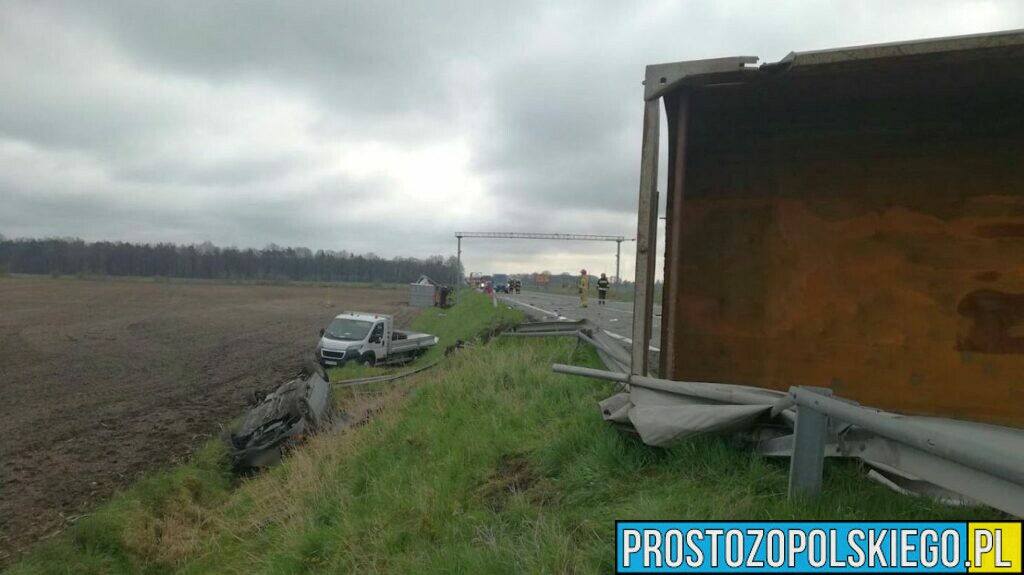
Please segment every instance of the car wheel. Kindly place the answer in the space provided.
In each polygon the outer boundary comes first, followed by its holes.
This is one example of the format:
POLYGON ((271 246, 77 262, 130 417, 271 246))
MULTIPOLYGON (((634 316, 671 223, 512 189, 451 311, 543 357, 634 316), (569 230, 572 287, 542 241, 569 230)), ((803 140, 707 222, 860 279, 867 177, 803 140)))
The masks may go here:
POLYGON ((360 357, 360 364, 368 366, 375 366, 376 358, 374 352, 367 352, 360 357))

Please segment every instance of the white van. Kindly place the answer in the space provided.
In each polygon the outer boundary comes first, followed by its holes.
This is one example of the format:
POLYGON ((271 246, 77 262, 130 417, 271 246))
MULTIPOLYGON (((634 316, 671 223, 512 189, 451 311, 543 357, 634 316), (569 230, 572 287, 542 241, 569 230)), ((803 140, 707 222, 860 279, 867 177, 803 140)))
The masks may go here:
POLYGON ((329 326, 320 330, 320 339, 316 352, 317 359, 323 367, 342 366, 349 361, 372 365, 402 363, 407 362, 424 353, 438 342, 438 338, 430 334, 393 330, 393 319, 392 315, 347 311, 336 316, 329 326))

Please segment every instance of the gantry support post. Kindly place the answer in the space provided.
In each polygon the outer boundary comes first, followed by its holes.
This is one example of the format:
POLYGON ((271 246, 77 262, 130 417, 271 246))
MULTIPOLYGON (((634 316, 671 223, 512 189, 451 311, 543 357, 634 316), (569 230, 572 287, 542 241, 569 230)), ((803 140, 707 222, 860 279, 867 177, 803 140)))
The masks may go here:
POLYGON ((457 267, 456 272, 455 295, 455 303, 459 303, 460 299, 460 293, 464 283, 464 278, 462 274, 461 261, 461 245, 462 235, 456 235, 457 239, 457 267))
POLYGON ((616 240, 616 272, 615 276, 617 285, 621 283, 620 269, 621 247, 622 239, 618 239, 620 240, 616 240))

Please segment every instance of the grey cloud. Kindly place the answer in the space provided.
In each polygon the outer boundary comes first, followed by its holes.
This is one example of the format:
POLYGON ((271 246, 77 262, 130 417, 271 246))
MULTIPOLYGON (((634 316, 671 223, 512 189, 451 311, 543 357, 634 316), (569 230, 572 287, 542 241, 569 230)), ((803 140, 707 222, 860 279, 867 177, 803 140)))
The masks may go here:
POLYGON ((301 158, 287 155, 279 155, 270 157, 246 157, 229 160, 211 161, 202 161, 195 158, 173 156, 141 157, 132 162, 122 164, 116 168, 112 175, 117 178, 128 182, 182 185, 230 186, 234 187, 257 184, 278 179, 283 175, 292 173, 312 166, 301 158))
MULTIPOLYGON (((7 0, 0 9, 0 160, 11 167, 0 172, 0 230, 6 235, 78 235, 91 239, 203 241, 259 247, 271 243, 416 256, 454 252, 453 229, 634 234, 643 66, 657 62, 742 54, 776 60, 790 51, 1024 26, 1024 4, 1017 2, 904 2, 885 7, 834 0, 766 5, 756 1, 495 3, 460 0, 441 2, 285 2, 262 0, 240 2, 116 0, 93 2, 7 0), (402 184, 432 176, 412 173, 397 160, 385 170, 358 175, 360 165, 342 165, 345 153, 378 144, 400 158, 423 148, 460 141, 471 151, 467 171, 484 186, 478 212, 467 216, 431 203, 433 212, 369 219, 358 208, 386 199, 415 206, 402 184)), ((490 261, 567 262, 566 252, 605 267, 613 244, 473 243, 469 264, 486 270, 490 261)))
POLYGON ((442 4, 423 2, 307 2, 299 4, 266 0, 247 2, 213 2, 193 1, 150 3, 123 0, 90 5, 72 2, 63 7, 105 32, 140 62, 163 70, 208 78, 235 79, 262 78, 307 92, 328 107, 335 106, 352 123, 358 123, 357 115, 372 115, 376 119, 420 115, 424 110, 443 111, 448 102, 447 87, 438 79, 452 62, 478 56, 500 32, 499 28, 516 14, 530 11, 529 3, 487 7, 469 0, 456 0, 442 4))

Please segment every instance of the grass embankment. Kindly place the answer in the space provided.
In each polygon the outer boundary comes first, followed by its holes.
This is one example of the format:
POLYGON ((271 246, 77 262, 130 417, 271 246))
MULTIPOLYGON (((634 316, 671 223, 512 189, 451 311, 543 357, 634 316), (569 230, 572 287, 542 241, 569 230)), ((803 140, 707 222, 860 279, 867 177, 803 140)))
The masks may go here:
POLYGON ((380 368, 359 365, 351 362, 340 368, 329 368, 327 372, 332 382, 401 372, 435 362, 440 358, 450 346, 454 345, 460 340, 466 341, 476 336, 523 320, 522 314, 512 310, 506 305, 493 306, 490 299, 477 292, 467 289, 462 292, 462 302, 457 306, 447 309, 430 308, 415 318, 409 329, 413 331, 438 335, 439 341, 414 363, 407 366, 380 368))
MULTIPOLYGON (((40 548, 12 570, 17 573, 98 571, 267 572, 605 572, 613 570, 614 520, 630 518, 759 519, 951 519, 984 514, 897 495, 867 481, 854 463, 827 465, 825 495, 815 502, 786 501, 786 465, 758 458, 747 448, 722 437, 697 440, 671 450, 653 449, 603 423, 594 402, 612 393, 609 384, 551 373, 552 361, 597 365, 593 352, 569 339, 499 339, 487 345, 471 346, 391 392, 386 408, 364 426, 318 436, 276 468, 234 487, 216 453, 201 453, 194 464, 139 484, 78 524, 65 536, 40 548)), ((444 316, 433 310, 414 327, 457 338, 456 325, 482 329, 513 313, 501 307, 496 315, 484 298, 472 296, 444 316)))
MULTIPOLYGON (((189 463, 139 481, 75 523, 63 534, 39 545, 11 568, 10 572, 135 572, 141 570, 161 571, 179 563, 179 558, 196 549, 212 521, 222 520, 217 512, 235 493, 240 497, 262 478, 237 483, 231 473, 226 446, 221 440, 213 440, 196 452, 189 463)), ((409 328, 438 335, 439 343, 414 365, 423 365, 440 357, 446 348, 459 340, 471 340, 475 335, 521 320, 520 315, 504 306, 492 308, 489 300, 478 294, 473 294, 457 307, 447 310, 429 309, 416 318, 409 328)), ((336 399, 343 409, 360 409, 365 388, 336 390, 336 399)), ((331 370, 331 381, 384 373, 373 368, 352 365, 342 369, 331 370)))

